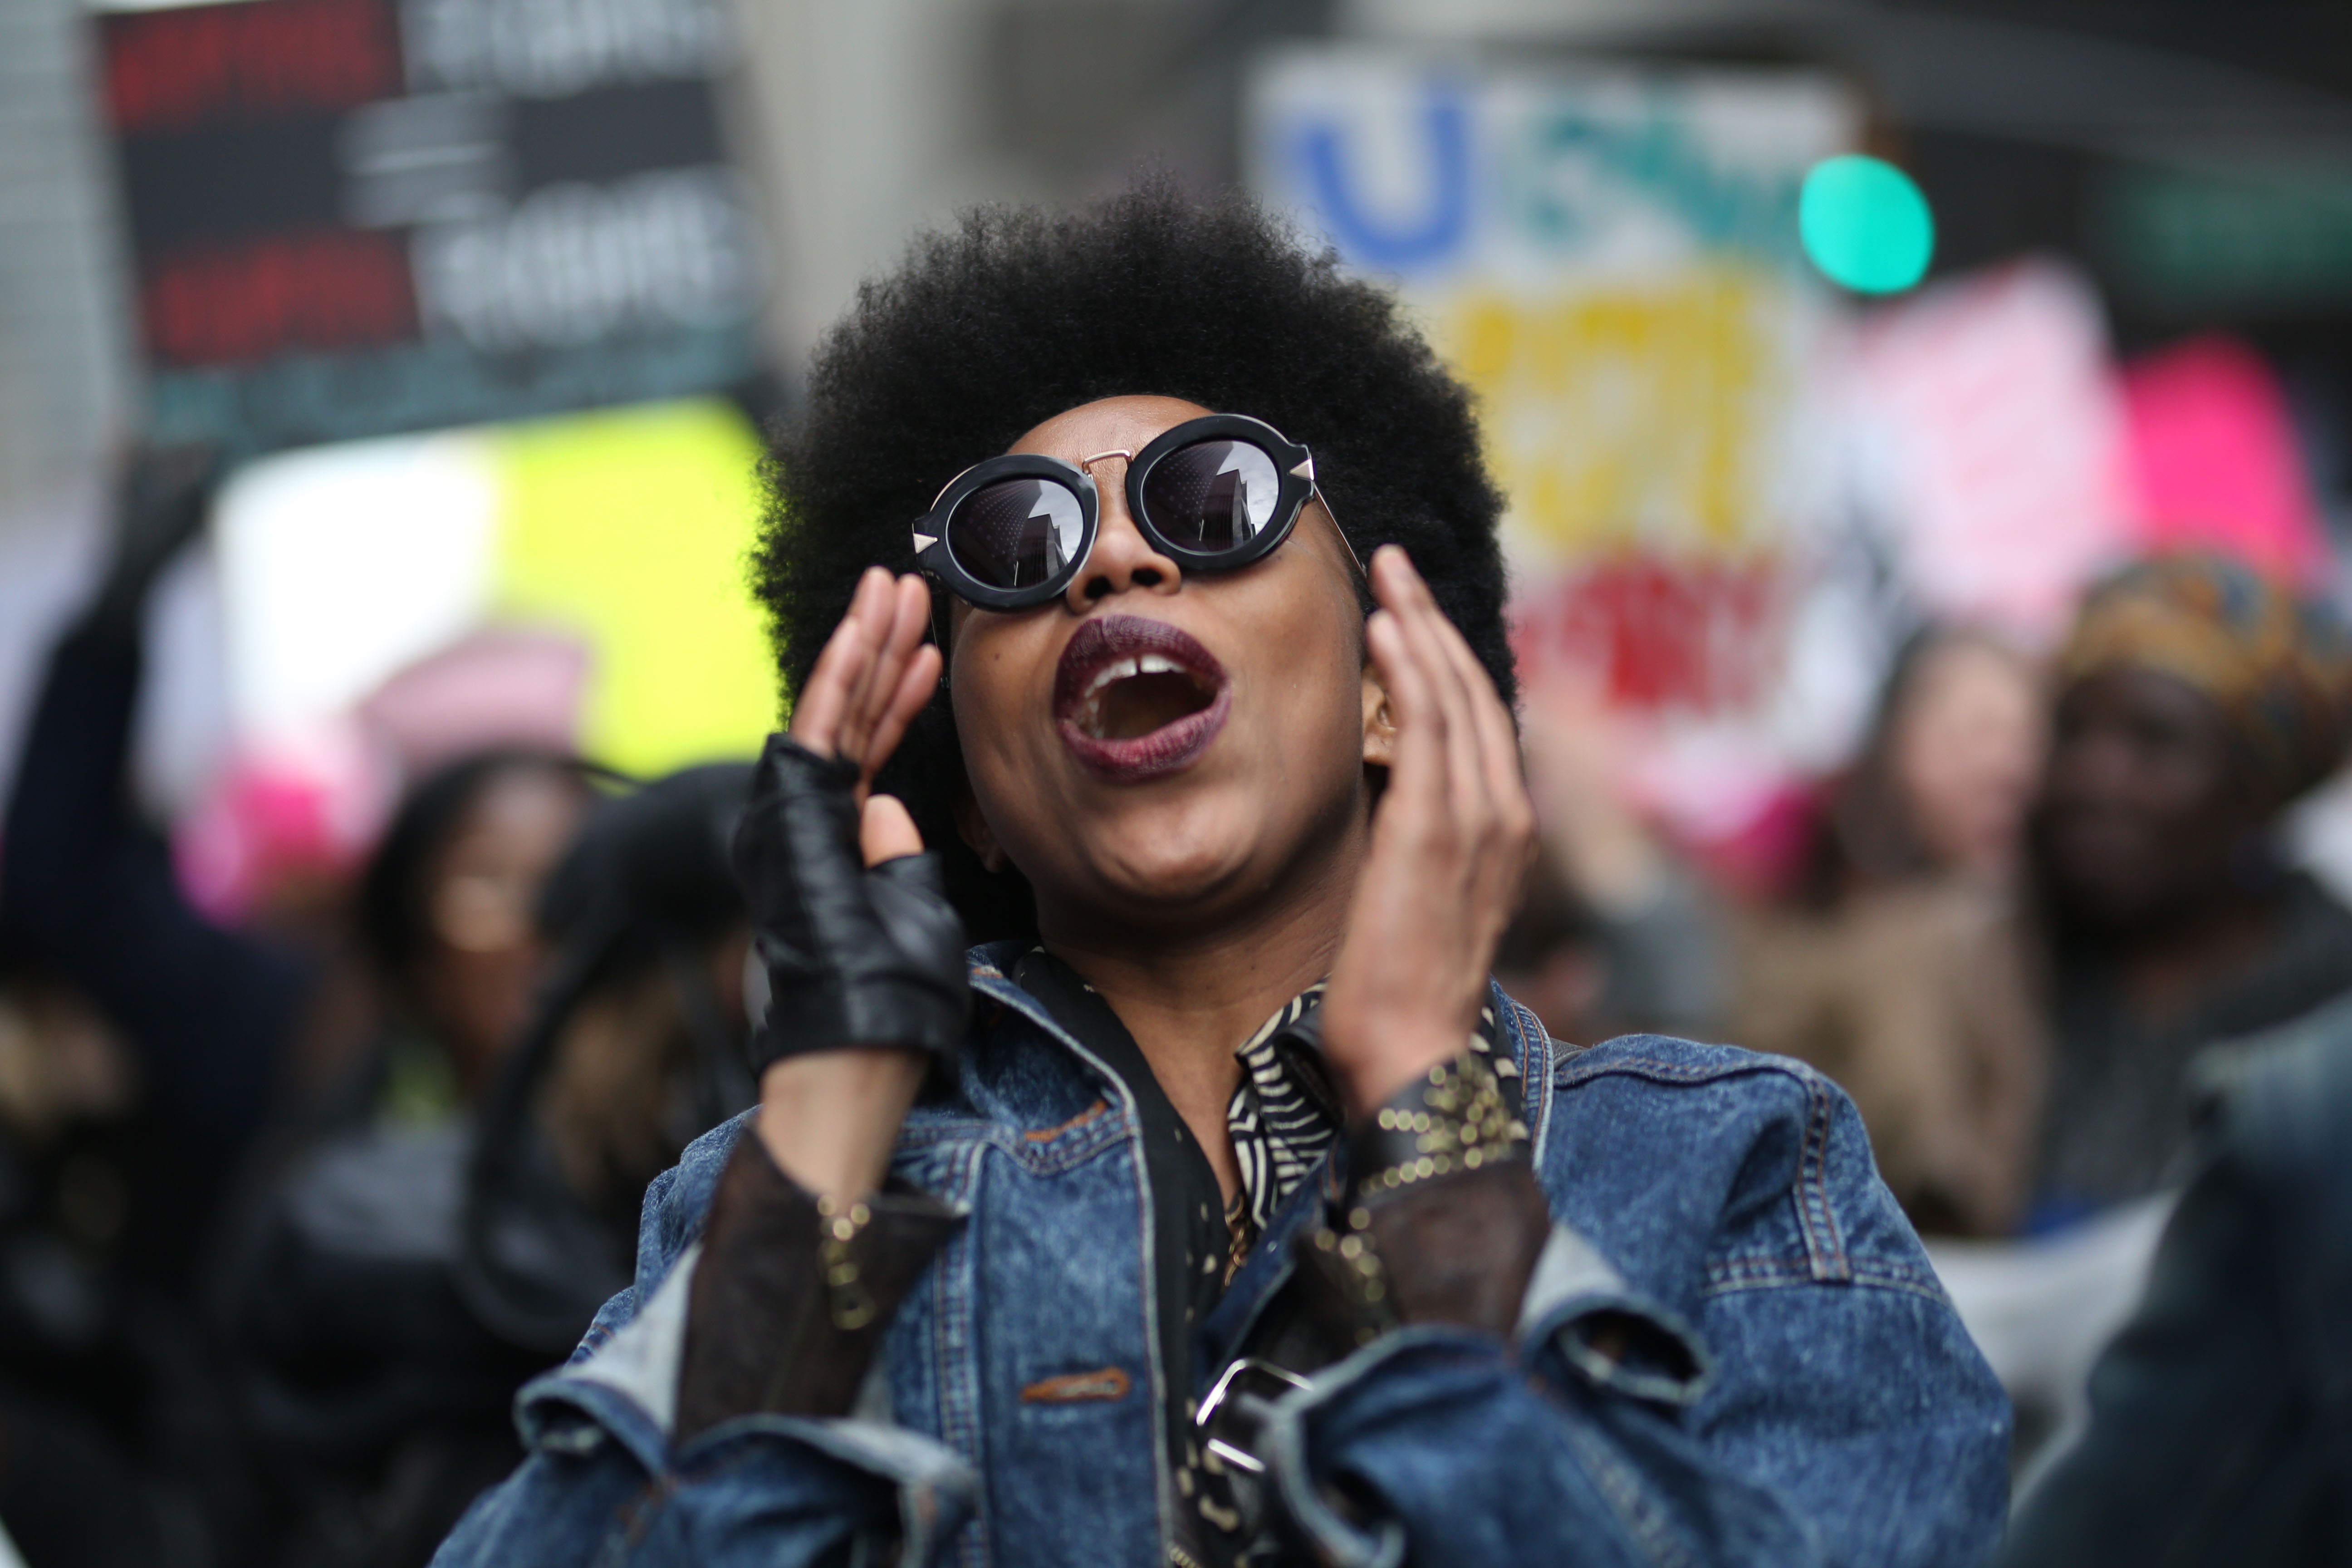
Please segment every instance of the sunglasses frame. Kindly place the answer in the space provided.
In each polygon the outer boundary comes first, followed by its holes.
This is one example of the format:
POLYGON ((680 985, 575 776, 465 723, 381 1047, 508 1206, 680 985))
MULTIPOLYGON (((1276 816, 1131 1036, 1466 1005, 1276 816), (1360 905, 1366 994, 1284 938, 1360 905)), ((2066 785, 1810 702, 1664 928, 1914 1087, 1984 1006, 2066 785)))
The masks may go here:
POLYGON ((967 468, 950 481, 912 531, 917 566, 968 602, 982 608, 1006 611, 1033 607, 1059 597, 1087 565, 1099 531, 1099 496, 1090 466, 1117 456, 1129 458, 1124 487, 1129 519, 1150 545, 1186 571, 1235 571, 1265 557, 1289 537, 1307 501, 1317 494, 1313 460, 1307 447, 1286 438, 1265 422, 1241 415, 1214 414, 1182 422, 1156 437, 1139 452, 1113 451, 1093 455, 1078 465, 1042 454, 1017 454, 991 458, 967 468), (1202 551, 1177 544, 1154 524, 1143 501, 1144 489, 1157 464, 1179 450, 1216 438, 1244 441, 1263 450, 1273 461, 1279 479, 1272 520, 1243 545, 1229 551, 1202 551), (1076 497, 1082 516, 1079 545, 1064 569, 1041 583, 1003 589, 982 582, 957 562, 948 542, 947 527, 964 500, 987 485, 1019 478, 1045 479, 1061 484, 1076 497))

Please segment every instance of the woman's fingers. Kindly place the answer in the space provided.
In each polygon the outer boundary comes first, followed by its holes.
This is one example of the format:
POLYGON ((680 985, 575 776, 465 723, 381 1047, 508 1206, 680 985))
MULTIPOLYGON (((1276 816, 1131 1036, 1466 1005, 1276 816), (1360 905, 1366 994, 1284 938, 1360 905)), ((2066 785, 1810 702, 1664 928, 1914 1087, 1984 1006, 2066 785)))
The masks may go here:
POLYGON ((1412 610, 1409 622, 1423 662, 1431 670, 1446 718, 1449 784, 1461 825, 1475 834, 1485 827, 1493 805, 1481 755, 1481 736, 1475 707, 1476 691, 1450 655, 1449 644, 1459 637, 1417 573, 1412 572, 1407 562, 1408 591, 1412 610))
POLYGON ((888 795, 874 795, 863 804, 860 825, 860 847, 864 862, 869 868, 888 859, 921 853, 924 847, 920 835, 902 802, 888 795))
POLYGON ((1433 627, 1440 644, 1463 685, 1466 708, 1477 739, 1478 762, 1489 797, 1507 829, 1532 834, 1534 810, 1528 795, 1516 729, 1490 677, 1458 630, 1440 614, 1433 627))
POLYGON ((900 578, 896 586, 893 624, 870 695, 870 724, 859 755, 867 784, 893 752, 913 718, 928 701, 938 684, 941 653, 923 641, 929 616, 929 589, 921 578, 911 574, 900 578))
MULTIPOLYGON (((1376 558, 1376 589, 1393 616, 1398 637, 1417 679, 1421 711, 1409 721, 1419 724, 1431 745, 1428 808, 1443 813, 1447 826, 1473 826, 1462 818, 1478 812, 1484 805, 1484 782, 1475 764, 1477 739, 1475 721, 1459 677, 1448 662, 1435 624, 1444 618, 1402 551, 1390 546, 1376 558)), ((1408 717, 1400 713, 1400 746, 1404 739, 1408 717)))
POLYGON ((861 674, 869 647, 853 608, 832 633, 794 700, 788 731, 799 743, 820 754, 832 755, 852 682, 861 674))
MULTIPOLYGON (((794 705, 790 731, 801 743, 824 754, 842 754, 861 762, 868 779, 897 743, 919 700, 901 713, 914 679, 911 670, 928 618, 928 592, 919 576, 895 580, 878 565, 862 575, 846 613, 824 648, 794 705)), ((934 665, 928 682, 937 682, 934 665)))
POLYGON ((1461 1049, 1464 1030, 1475 1025, 1496 942, 1508 917, 1525 865, 1525 795, 1517 775, 1516 738, 1490 679, 1400 550, 1378 552, 1370 565, 1381 607, 1367 626, 1368 647, 1396 727, 1390 777, 1374 821, 1372 847, 1327 997, 1327 1042, 1354 1114, 1382 1102, 1400 1086, 1461 1049))
POLYGON ((869 624, 876 639, 875 656, 854 694, 844 719, 841 752, 859 762, 868 781, 887 753, 887 747, 877 747, 877 731, 895 704, 908 660, 920 644, 928 610, 928 596, 920 578, 910 575, 892 582, 869 607, 869 624))
POLYGON ((855 606, 869 645, 870 656, 849 691, 843 714, 838 747, 842 754, 861 762, 873 724, 877 689, 887 681, 895 686, 896 671, 888 668, 896 630, 898 595, 897 583, 877 567, 862 576, 855 606))
POLYGON ((893 752, 914 718, 929 700, 939 683, 942 657, 936 647, 924 644, 907 659, 894 692, 875 726, 864 751, 864 783, 869 785, 874 776, 893 752))
POLYGON ((1397 810, 1418 812, 1434 808, 1444 796, 1445 770, 1443 719, 1428 678, 1394 611, 1385 608, 1375 613, 1366 626, 1368 647, 1382 681, 1394 730, 1384 816, 1397 810))
POLYGON ((862 575, 846 614, 827 641, 794 703, 789 731, 799 743, 822 755, 835 754, 855 695, 866 676, 875 652, 876 640, 868 624, 877 594, 887 591, 887 573, 876 567, 862 575))
POLYGON ((1426 707, 1435 711, 1437 723, 1420 725, 1424 733, 1442 738, 1433 789, 1404 795, 1418 807, 1397 826, 1412 826, 1424 844, 1439 850, 1461 895, 1467 900, 1465 931, 1499 931, 1515 901, 1533 852, 1533 814, 1519 771, 1515 731, 1488 675, 1402 554, 1392 562, 1382 562, 1380 593, 1394 616, 1400 652, 1390 662, 1416 670, 1426 707))

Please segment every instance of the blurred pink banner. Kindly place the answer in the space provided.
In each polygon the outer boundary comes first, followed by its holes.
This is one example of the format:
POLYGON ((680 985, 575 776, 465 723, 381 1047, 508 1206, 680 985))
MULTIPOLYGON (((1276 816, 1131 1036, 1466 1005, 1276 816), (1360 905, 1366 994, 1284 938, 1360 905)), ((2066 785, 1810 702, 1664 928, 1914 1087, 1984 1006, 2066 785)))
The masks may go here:
POLYGON ((1864 327, 1856 344, 1853 416, 1911 592, 1928 611, 1954 619, 1993 622, 2039 641, 2058 635, 2084 583, 2131 546, 2131 500, 2121 410, 2099 304, 2087 281, 2056 263, 2031 259, 1957 279, 1880 313, 1864 327))
POLYGON ((253 744, 236 755, 204 800, 174 827, 173 848, 179 879, 194 903, 212 918, 227 922, 246 919, 276 890, 308 879, 338 879, 351 875, 373 847, 404 787, 472 752, 524 747, 566 755, 576 752, 592 653, 578 637, 560 631, 504 627, 478 632, 403 668, 350 713, 253 744))
POLYGON ((2122 378, 2138 540, 2148 551, 2189 548, 2219 550, 2287 581, 2313 583, 2326 569, 2327 553, 2284 393, 2267 363, 2249 346, 2226 336, 2210 334, 2161 352, 2131 364, 2122 378))
POLYGON ((394 673, 359 706, 362 721, 390 745, 404 775, 413 782, 471 752, 516 746, 567 754, 578 750, 593 651, 581 637, 559 629, 504 627, 480 630, 394 673))

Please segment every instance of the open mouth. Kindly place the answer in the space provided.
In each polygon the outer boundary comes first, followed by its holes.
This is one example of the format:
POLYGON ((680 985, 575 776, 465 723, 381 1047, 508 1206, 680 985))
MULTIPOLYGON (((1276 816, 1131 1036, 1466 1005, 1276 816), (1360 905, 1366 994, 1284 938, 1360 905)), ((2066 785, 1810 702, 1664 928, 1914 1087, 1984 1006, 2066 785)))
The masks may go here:
POLYGON ((1135 739, 1208 708, 1215 698, 1215 691, 1202 684, 1191 671, 1158 654, 1141 654, 1120 659, 1096 671, 1089 679, 1072 720, 1089 738, 1110 741, 1135 739))
POLYGON ((1222 728, 1230 708, 1229 681, 1220 662, 1197 640, 1171 625, 1138 616, 1113 614, 1083 622, 1064 651, 1056 673, 1054 710, 1063 742, 1089 771, 1113 782, 1137 782, 1177 772, 1197 758, 1222 728))

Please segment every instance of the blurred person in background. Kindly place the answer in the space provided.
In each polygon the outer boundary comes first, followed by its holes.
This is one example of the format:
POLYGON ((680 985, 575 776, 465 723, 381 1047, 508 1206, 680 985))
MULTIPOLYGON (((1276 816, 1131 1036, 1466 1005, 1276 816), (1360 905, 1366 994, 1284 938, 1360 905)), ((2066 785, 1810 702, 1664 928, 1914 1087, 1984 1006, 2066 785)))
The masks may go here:
POLYGON ((1805 1059, 1834 1078, 1856 1100, 1883 1175, 1923 1232, 1997 1237, 2011 1229, 2026 1195, 2042 1068, 2041 1034, 2013 921, 2025 814, 2042 763, 2044 702, 2036 671, 2017 651, 1987 633, 1930 626, 1911 636, 1891 668, 1863 754, 1826 792, 1814 854, 1795 899, 1738 921, 1734 1036, 1745 1045, 1805 1059))
POLYGON ((2052 753, 2032 822, 2032 858, 2048 931, 2047 967, 2053 1055, 2039 1151, 2038 1217, 2047 1226, 2156 1191, 2190 1133, 2190 1058, 2207 1045, 2284 1023, 2352 987, 2352 915, 2309 877, 2283 864, 2274 837, 2283 810, 2339 764, 2352 721, 2352 643, 2334 617, 2232 561, 2207 555, 2154 559, 2125 570, 2089 594, 2062 658, 2052 753))
POLYGON ((0 1209, 0 1516, 35 1564, 202 1563, 250 1516, 236 1422, 192 1293, 229 1176, 278 1104, 283 1063, 299 1040, 346 1018, 359 987, 326 982, 338 964, 341 922, 305 921, 328 906, 310 897, 262 911, 269 930, 230 931, 203 918, 180 893, 169 846, 131 803, 129 745, 142 677, 144 612, 154 583, 204 521, 218 465, 208 452, 183 449, 141 453, 126 464, 116 492, 114 552, 96 596, 58 639, 27 732, 0 839, 0 951, 14 1016, 8 1200, 0 1209))
MULTIPOLYGON (((355 898, 304 882, 299 900, 265 901, 252 925, 232 929, 207 918, 183 893, 165 837, 144 820, 130 796, 130 734, 142 676, 144 605, 162 571, 203 525, 215 470, 207 454, 166 451, 131 464, 121 492, 115 554, 99 595, 55 647, 24 751, 0 847, 0 931, 25 964, 88 999, 121 1043, 138 1082, 139 1121, 115 1145, 114 1182, 125 1214, 99 1278, 129 1303, 95 1315, 107 1331, 88 1350, 106 1372, 76 1380, 81 1401, 47 1436, 26 1410, 0 1450, 0 1497, 23 1508, 68 1498, 51 1562, 101 1561, 126 1521, 154 1514, 155 1499, 194 1479, 204 1507, 151 1530, 146 1553, 213 1548, 236 1558, 273 1535, 287 1499, 255 1491, 238 1453, 299 1453, 306 1465, 326 1455, 317 1432, 287 1426, 268 1400, 224 1398, 211 1317, 226 1310, 234 1358, 267 1346, 284 1321, 235 1289, 255 1277, 248 1236, 327 1236, 363 1254, 401 1255, 441 1215, 451 1238, 467 1151, 465 1108, 488 1089, 500 1053, 524 1026, 545 954, 531 921, 541 884, 571 839, 590 798, 582 767, 568 757, 526 752, 484 753, 453 764, 413 791, 371 858, 355 898), (320 1106, 290 1107, 291 1064, 332 1030, 373 1040, 359 1069, 320 1106), (74 1480, 57 1468, 68 1427, 94 1414, 116 1454, 74 1480), (216 1298, 205 1315, 194 1305, 200 1279, 216 1298)), ((301 1299, 265 1269, 272 1308, 301 1299)))
POLYGON ((58 640, 25 742, 0 842, 0 929, 21 953, 94 1003, 130 1049, 169 1151, 170 1176, 138 1192, 139 1206, 162 1205, 170 1218, 147 1229, 160 1251, 141 1261, 166 1278, 184 1278, 205 1215, 234 1163, 275 1108, 289 1045, 306 1028, 337 933, 317 922, 289 921, 279 931, 229 931, 206 920, 181 894, 166 838, 144 819, 131 798, 131 733, 143 676, 145 609, 156 581, 205 522, 218 468, 209 452, 181 449, 140 454, 127 464, 117 494, 115 552, 98 595, 58 640))
POLYGON ((487 1447, 495 1475, 504 1400, 535 1361, 486 1331, 458 1301, 453 1272, 478 1112, 507 1050, 524 1029, 548 954, 534 919, 541 888, 592 804, 587 771, 570 758, 531 752, 499 752, 465 758, 422 783, 404 802, 366 868, 356 903, 361 940, 385 996, 380 1026, 356 1069, 321 1101, 285 1119, 242 1173, 208 1269, 206 1307, 224 1342, 259 1491, 248 1551, 255 1560, 327 1564, 400 1562, 402 1523, 468 1479, 470 1456, 487 1447))
POLYGON ((99 595, 57 643, 22 754, 0 847, 0 927, 23 952, 97 1004, 131 1051, 152 1107, 174 1142, 168 1190, 152 1195, 174 1207, 166 1271, 184 1277, 220 1184, 283 1103, 297 1057, 348 1055, 350 1046, 321 1047, 323 1035, 351 1032, 386 1042, 362 1077, 389 1070, 397 1094, 447 1104, 478 1096, 526 1016, 543 955, 530 921, 539 885, 569 840, 588 796, 577 763, 532 751, 488 752, 450 764, 414 790, 373 853, 357 887, 301 875, 272 888, 249 922, 231 928, 207 917, 184 893, 165 837, 143 818, 131 794, 131 731, 142 681, 145 605, 163 572, 203 527, 217 469, 209 453, 176 450, 143 454, 129 465, 120 500, 115 556, 99 595))
POLYGON ((407 1568, 424 1563, 469 1500, 518 1460, 509 1412, 515 1389, 572 1343, 632 1259, 637 1194, 694 1135, 751 1101, 743 1046, 744 916, 723 854, 748 779, 743 766, 697 769, 599 803, 578 830, 582 773, 559 760, 510 755, 471 759, 418 791, 386 838, 387 847, 438 843, 406 876, 372 876, 363 902, 373 942, 387 966, 415 965, 416 1023, 453 1043, 436 1054, 397 1031, 353 1094, 278 1154, 238 1219, 221 1290, 245 1407, 270 1496, 274 1560, 328 1568, 407 1568), (546 957, 524 972, 501 961, 525 949, 546 957), (562 851, 551 875, 541 857, 562 851))
POLYGON ((600 772, 560 754, 517 749, 476 753, 451 763, 416 786, 395 815, 361 882, 356 914, 363 945, 385 989, 386 1092, 441 1110, 480 1101, 495 1079, 500 1060, 527 1021, 550 953, 535 916, 545 881, 571 846, 594 800, 590 780, 600 772))
POLYGON ((204 1500, 236 1477, 226 1406, 184 1303, 153 1277, 154 1258, 173 1241, 152 1234, 173 1213, 150 1195, 173 1180, 170 1135, 142 1105, 141 1080, 131 1052, 88 998, 0 939, 0 1521, 27 1563, 194 1567, 209 1544, 204 1500))
POLYGON ((746 1052, 748 975, 764 988, 764 973, 749 964, 750 926, 727 854, 751 779, 749 764, 718 764, 682 771, 602 805, 547 886, 540 922, 557 956, 531 1026, 488 1105, 469 1184, 459 1286, 474 1313, 509 1342, 557 1360, 576 1342, 598 1307, 627 1283, 633 1270, 640 1199, 648 1182, 673 1164, 692 1138, 755 1101, 746 1052))
POLYGON ((1522 738, 1528 780, 1543 845, 1523 902, 1496 954, 1496 975, 1512 994, 1534 1009, 1555 1037, 1589 1044, 1623 1034, 1651 1032, 1700 1038, 1716 1037, 1724 1027, 1727 959, 1723 910, 1708 886, 1629 803, 1619 766, 1625 749, 1616 722, 1601 703, 1572 678, 1556 674, 1528 688, 1522 738))
POLYGON ((2163 1232, 2144 1296, 2090 1373, 2090 1425, 2021 1503, 2000 1561, 2003 1568, 2125 1568, 2157 1563, 2199 1568, 2256 1564, 2315 1568, 2352 1561, 2352 998, 2340 998, 2299 1019, 2200 1060, 2192 1073, 2199 1113, 2185 1189, 2163 1232))
POLYGON ((1830 826, 1811 869, 1813 901, 1828 904, 1882 887, 1947 878, 2006 891, 2015 884, 2021 863, 2024 817, 2042 770, 2047 714, 2041 679, 2018 649, 1988 630, 1929 624, 1907 637, 1888 671, 1861 756, 1830 795, 1830 826))

